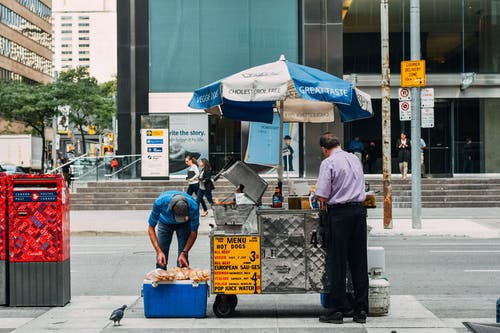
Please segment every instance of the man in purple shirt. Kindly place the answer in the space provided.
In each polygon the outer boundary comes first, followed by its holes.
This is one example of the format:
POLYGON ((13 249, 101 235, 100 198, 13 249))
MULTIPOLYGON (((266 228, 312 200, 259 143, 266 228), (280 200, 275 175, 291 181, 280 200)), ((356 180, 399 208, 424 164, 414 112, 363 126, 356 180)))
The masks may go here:
POLYGON ((368 308, 367 237, 366 208, 362 206, 365 196, 365 184, 362 163, 355 155, 346 152, 341 149, 339 139, 328 131, 320 137, 320 145, 323 153, 326 157, 321 164, 315 193, 318 198, 327 208, 327 218, 325 229, 327 246, 326 253, 326 269, 332 301, 332 310, 328 315, 320 316, 319 320, 322 322, 343 324, 343 313, 347 311, 346 305, 346 264, 349 263, 354 289, 354 312, 353 321, 360 323, 366 323, 368 308))

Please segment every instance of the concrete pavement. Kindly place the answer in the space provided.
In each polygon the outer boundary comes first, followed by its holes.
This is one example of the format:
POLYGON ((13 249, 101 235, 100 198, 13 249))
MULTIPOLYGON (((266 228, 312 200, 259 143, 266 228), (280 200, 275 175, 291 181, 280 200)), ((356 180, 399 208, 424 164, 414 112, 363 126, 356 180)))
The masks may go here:
MULTIPOLYGON (((378 333, 394 331, 408 333, 428 333, 467 332, 462 322, 466 321, 486 323, 493 323, 495 319, 486 312, 484 318, 440 318, 425 307, 419 299, 413 295, 391 295, 391 308, 388 316, 378 317, 369 317, 367 323, 363 325, 354 323, 347 317, 344 325, 321 324, 318 320, 319 315, 327 311, 321 307, 317 293, 305 295, 277 295, 239 296, 235 317, 222 319, 215 316, 211 308, 215 297, 210 295, 207 307, 207 319, 145 319, 142 301, 140 295, 118 296, 74 296, 68 306, 52 308, 16 308, 0 307, 0 332, 97 332, 110 331, 133 332, 233 332, 237 330, 241 332, 325 332, 333 330, 340 332, 356 332, 378 333), (112 310, 126 303, 129 307, 120 327, 115 327, 107 320, 112 310)), ((383 210, 378 208, 369 210, 369 223, 372 227, 372 235, 395 236, 442 236, 484 238, 500 238, 500 209, 423 209, 421 230, 411 229, 411 209, 393 209, 394 229, 382 229, 383 210)), ((71 216, 71 230, 73 235, 85 236, 100 235, 146 235, 147 221, 150 211, 72 211, 71 216)), ((212 212, 207 218, 200 218, 200 233, 207 234, 213 221, 212 212)))
MULTIPOLYGON (((368 223, 372 228, 371 234, 388 236, 393 235, 416 236, 444 236, 486 238, 500 238, 500 208, 422 208, 422 228, 418 230, 411 228, 411 209, 399 208, 393 210, 393 229, 383 229, 383 208, 368 209, 368 223)), ((142 235, 147 234, 147 222, 150 211, 143 211, 132 210, 128 211, 71 211, 71 228, 72 234, 86 235, 109 234, 125 235, 129 234, 142 235)), ((200 234, 207 234, 210 229, 209 224, 214 224, 213 215, 211 211, 207 217, 200 217, 200 234)))

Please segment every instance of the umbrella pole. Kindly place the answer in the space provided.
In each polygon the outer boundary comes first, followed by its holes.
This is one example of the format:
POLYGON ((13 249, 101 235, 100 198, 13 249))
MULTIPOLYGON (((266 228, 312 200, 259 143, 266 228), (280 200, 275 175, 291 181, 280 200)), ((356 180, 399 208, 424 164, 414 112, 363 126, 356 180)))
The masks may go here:
POLYGON ((283 156, 282 158, 283 145, 283 101, 279 101, 279 110, 278 108, 279 116, 279 153, 278 174, 278 186, 280 190, 280 193, 283 195, 282 187, 283 183, 283 156))

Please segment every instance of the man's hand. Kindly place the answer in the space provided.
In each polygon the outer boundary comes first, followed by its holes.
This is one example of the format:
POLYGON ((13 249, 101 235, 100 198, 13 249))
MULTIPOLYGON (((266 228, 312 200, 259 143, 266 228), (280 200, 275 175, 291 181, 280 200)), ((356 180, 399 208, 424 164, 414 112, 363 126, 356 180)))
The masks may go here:
POLYGON ((180 267, 189 267, 189 263, 185 253, 186 252, 182 251, 178 258, 178 263, 180 267))
POLYGON ((158 264, 162 267, 166 267, 167 261, 166 263, 166 258, 165 254, 161 251, 160 250, 157 254, 157 260, 158 264))

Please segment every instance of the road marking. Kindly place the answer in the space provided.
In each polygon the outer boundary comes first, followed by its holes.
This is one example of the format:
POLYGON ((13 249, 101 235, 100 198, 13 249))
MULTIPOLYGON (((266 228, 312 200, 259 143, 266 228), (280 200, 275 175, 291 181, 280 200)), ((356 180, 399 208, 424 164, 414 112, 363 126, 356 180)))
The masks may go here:
POLYGON ((498 243, 421 243, 420 246, 455 246, 453 245, 462 246, 500 246, 500 244, 498 243))
POLYGON ((469 270, 464 270, 464 272, 472 272, 489 273, 493 272, 496 273, 500 273, 500 269, 478 269, 476 270, 472 269, 467 269, 469 270))
POLYGON ((430 253, 500 253, 500 250, 429 250, 430 253))

